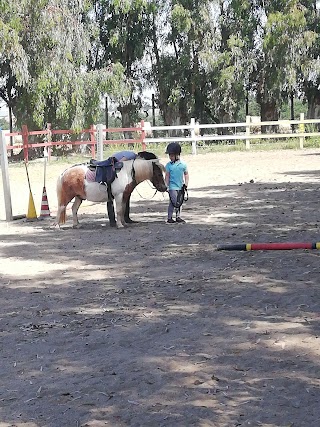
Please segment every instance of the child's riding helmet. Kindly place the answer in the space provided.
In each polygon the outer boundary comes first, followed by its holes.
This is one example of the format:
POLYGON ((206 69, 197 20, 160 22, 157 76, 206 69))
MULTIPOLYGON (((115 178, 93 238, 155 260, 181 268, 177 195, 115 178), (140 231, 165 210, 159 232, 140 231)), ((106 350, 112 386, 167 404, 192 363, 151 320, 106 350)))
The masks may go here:
POLYGON ((171 154, 180 155, 181 153, 181 148, 180 144, 176 143, 177 142, 173 142, 169 144, 168 145, 165 153, 170 155, 171 154))

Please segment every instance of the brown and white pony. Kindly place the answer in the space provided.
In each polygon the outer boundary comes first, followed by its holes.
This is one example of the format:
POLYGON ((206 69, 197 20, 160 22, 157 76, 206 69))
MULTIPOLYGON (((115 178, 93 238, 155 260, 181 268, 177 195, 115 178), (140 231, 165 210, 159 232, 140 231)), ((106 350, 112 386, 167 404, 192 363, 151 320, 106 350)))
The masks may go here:
MULTIPOLYGON (((57 189, 58 207, 56 221, 56 225, 64 224, 66 220, 66 207, 72 199, 75 199, 72 206, 73 222, 73 228, 80 228, 77 213, 79 208, 83 200, 95 202, 105 202, 109 200, 108 191, 107 186, 90 179, 90 172, 88 163, 87 164, 75 165, 65 170, 59 177, 57 183, 57 189)), ((164 166, 157 159, 146 160, 138 157, 134 160, 127 160, 123 162, 123 167, 117 174, 117 176, 111 184, 111 192, 116 204, 117 222, 117 227, 121 228, 125 226, 124 214, 126 205, 130 198, 132 192, 137 185, 146 180, 150 180, 156 189, 161 192, 165 192, 167 189, 164 178, 164 166)))

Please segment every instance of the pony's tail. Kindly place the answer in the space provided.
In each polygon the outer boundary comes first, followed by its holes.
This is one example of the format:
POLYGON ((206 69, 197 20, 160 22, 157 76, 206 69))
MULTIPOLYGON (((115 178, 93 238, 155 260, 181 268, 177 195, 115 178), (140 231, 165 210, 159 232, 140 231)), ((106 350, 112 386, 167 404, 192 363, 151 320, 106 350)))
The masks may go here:
POLYGON ((56 191, 57 193, 58 207, 56 219, 56 224, 60 225, 61 224, 65 224, 66 220, 66 206, 64 203, 62 194, 63 192, 63 177, 61 176, 60 175, 57 181, 56 191))

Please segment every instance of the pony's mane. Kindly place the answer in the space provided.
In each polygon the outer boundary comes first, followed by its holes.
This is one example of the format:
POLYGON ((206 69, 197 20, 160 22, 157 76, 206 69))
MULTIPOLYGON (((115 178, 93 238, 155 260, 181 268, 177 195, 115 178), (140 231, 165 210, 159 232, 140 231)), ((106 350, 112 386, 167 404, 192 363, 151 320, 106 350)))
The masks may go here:
POLYGON ((158 159, 158 158, 154 153, 146 151, 141 151, 137 153, 137 156, 140 158, 147 160, 158 159))
POLYGON ((132 163, 134 169, 136 181, 141 182, 152 177, 153 173, 153 163, 158 161, 153 159, 151 160, 147 160, 139 158, 136 158, 132 163))

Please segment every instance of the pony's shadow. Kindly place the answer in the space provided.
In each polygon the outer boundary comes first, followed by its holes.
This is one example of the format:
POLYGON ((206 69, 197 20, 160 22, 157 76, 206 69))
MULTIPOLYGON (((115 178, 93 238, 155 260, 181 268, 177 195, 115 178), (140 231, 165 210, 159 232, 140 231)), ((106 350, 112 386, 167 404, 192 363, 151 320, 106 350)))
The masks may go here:
POLYGON ((65 224, 59 227, 61 231, 70 231, 70 230, 74 232, 78 230, 81 231, 95 231, 98 229, 108 232, 114 232, 129 231, 134 229, 141 228, 145 227, 151 224, 161 224, 165 221, 162 220, 154 219, 147 221, 140 220, 126 225, 125 227, 119 229, 116 227, 112 227, 110 226, 107 218, 97 218, 96 215, 92 215, 92 219, 91 220, 87 214, 85 218, 82 219, 80 227, 74 228, 72 224, 65 224))

